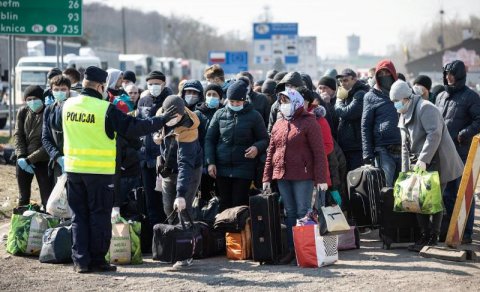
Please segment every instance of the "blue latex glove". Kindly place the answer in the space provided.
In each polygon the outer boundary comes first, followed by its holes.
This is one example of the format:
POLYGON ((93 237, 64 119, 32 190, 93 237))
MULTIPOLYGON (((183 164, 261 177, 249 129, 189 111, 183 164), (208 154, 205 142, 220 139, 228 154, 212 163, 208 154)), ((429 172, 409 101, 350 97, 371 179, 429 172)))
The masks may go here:
POLYGON ((337 190, 333 190, 329 192, 331 193, 331 195, 338 206, 341 206, 342 202, 342 199, 338 191, 337 190))
POLYGON ((33 168, 33 166, 28 164, 25 158, 21 158, 17 160, 17 163, 20 168, 25 171, 32 174, 34 173, 33 168))
POLYGON ((61 156, 57 158, 56 161, 60 166, 62 170, 62 173, 65 173, 64 164, 64 156, 61 156))

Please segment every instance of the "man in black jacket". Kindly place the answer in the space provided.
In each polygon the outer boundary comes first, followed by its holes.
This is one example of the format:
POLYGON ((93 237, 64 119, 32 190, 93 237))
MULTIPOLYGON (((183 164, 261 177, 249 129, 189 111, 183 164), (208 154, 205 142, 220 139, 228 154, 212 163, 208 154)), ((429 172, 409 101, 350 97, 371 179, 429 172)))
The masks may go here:
MULTIPOLYGON (((465 65, 461 60, 456 60, 451 63, 445 65, 443 72, 443 79, 445 87, 445 91, 439 94, 436 100, 436 104, 443 116, 449 132, 458 152, 465 164, 473 137, 480 132, 480 98, 478 94, 466 86, 466 70, 465 65)), ((444 193, 444 202, 448 218, 451 217, 455 203, 458 189, 461 178, 448 183, 444 193)), ((472 239, 475 205, 474 196, 463 238, 463 243, 471 243, 472 239)))
POLYGON ((363 100, 364 96, 369 89, 369 87, 358 81, 356 73, 350 69, 344 69, 341 74, 336 76, 340 82, 341 86, 337 95, 337 100, 335 106, 335 111, 339 120, 338 133, 338 143, 344 152, 347 163, 347 171, 353 170, 363 165, 362 152, 361 121, 363 109, 363 100))

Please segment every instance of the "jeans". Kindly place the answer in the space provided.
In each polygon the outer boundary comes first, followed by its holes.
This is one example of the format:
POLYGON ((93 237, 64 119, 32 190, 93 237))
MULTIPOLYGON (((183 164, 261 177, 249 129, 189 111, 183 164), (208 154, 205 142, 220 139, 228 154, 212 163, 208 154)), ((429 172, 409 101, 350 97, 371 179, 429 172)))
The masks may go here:
MULTIPOLYGON (((448 183, 443 194, 443 199, 444 205, 447 213, 446 220, 450 221, 456 201, 457 195, 461 180, 461 177, 448 183)), ((472 204, 470 210, 468 218, 466 224, 464 233, 463 238, 471 238, 473 234, 473 229, 475 213, 475 196, 473 196, 472 204)))
POLYGON ((301 180, 297 181, 291 180, 278 180, 278 186, 280 193, 280 195, 283 201, 286 213, 287 238, 289 249, 293 251, 294 245, 293 240, 292 227, 296 225, 296 220, 304 217, 311 207, 313 190, 314 184, 312 180, 301 180))
POLYGON ((386 187, 393 187, 394 182, 398 177, 399 173, 401 170, 401 154, 393 154, 388 151, 383 145, 379 147, 375 147, 375 163, 376 167, 380 168, 384 171, 386 179, 386 187))
POLYGON ((165 222, 166 217, 163 206, 162 193, 155 190, 156 180, 156 170, 154 167, 150 168, 145 164, 141 168, 142 176, 142 180, 145 193, 148 218, 152 228, 156 224, 165 222))
MULTIPOLYGON (((177 197, 177 178, 178 174, 175 173, 167 178, 163 178, 162 182, 163 204, 165 214, 168 216, 174 211, 173 207, 174 201, 177 197)), ((198 168, 194 170, 189 186, 184 198, 186 202, 186 209, 191 217, 193 213, 192 205, 194 198, 198 190, 200 184, 202 172, 202 167, 198 167, 198 168)), ((173 224, 174 222, 173 218, 170 218, 168 223, 173 224)))
POLYGON ((363 156, 362 151, 358 150, 360 151, 345 151, 344 153, 347 165, 347 171, 355 170, 363 165, 363 156))
POLYGON ((46 205, 51 192, 53 189, 53 182, 52 177, 49 176, 48 166, 48 162, 38 162, 32 165, 36 168, 34 168, 34 174, 29 173, 23 170, 17 165, 16 170, 17 181, 19 189, 19 206, 26 205, 30 203, 31 193, 31 186, 34 175, 35 176, 39 187, 41 200, 41 203, 45 209, 46 205))
POLYGON ((252 180, 247 179, 237 178, 221 177, 217 176, 216 181, 218 189, 219 195, 219 213, 226 209, 238 206, 245 205, 249 206, 249 192, 252 180))

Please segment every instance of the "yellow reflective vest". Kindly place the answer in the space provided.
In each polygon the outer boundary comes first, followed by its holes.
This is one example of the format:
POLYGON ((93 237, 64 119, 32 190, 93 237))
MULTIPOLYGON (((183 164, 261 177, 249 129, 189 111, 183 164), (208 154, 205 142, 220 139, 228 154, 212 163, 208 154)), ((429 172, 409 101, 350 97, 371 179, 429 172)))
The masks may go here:
POLYGON ((115 174, 116 144, 116 139, 110 139, 105 132, 105 125, 106 113, 109 106, 109 102, 92 97, 86 96, 78 96, 67 99, 63 105, 62 114, 62 121, 64 136, 64 155, 65 171, 75 173, 98 174, 115 174))

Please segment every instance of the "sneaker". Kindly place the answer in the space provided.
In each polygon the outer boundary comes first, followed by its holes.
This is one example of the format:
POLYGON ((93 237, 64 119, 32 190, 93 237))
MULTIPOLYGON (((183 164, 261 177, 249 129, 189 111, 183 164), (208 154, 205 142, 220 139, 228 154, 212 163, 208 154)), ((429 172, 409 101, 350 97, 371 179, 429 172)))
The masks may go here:
POLYGON ((180 269, 191 266, 193 263, 193 258, 189 258, 189 259, 181 261, 177 261, 173 266, 174 269, 180 269))
POLYGON ((426 233, 422 233, 420 238, 412 245, 409 245, 408 248, 409 251, 418 252, 420 252, 423 248, 429 242, 430 238, 430 236, 426 233))
POLYGON ((363 235, 371 233, 372 230, 370 228, 366 227, 359 227, 358 230, 359 230, 359 234, 362 234, 363 235))

